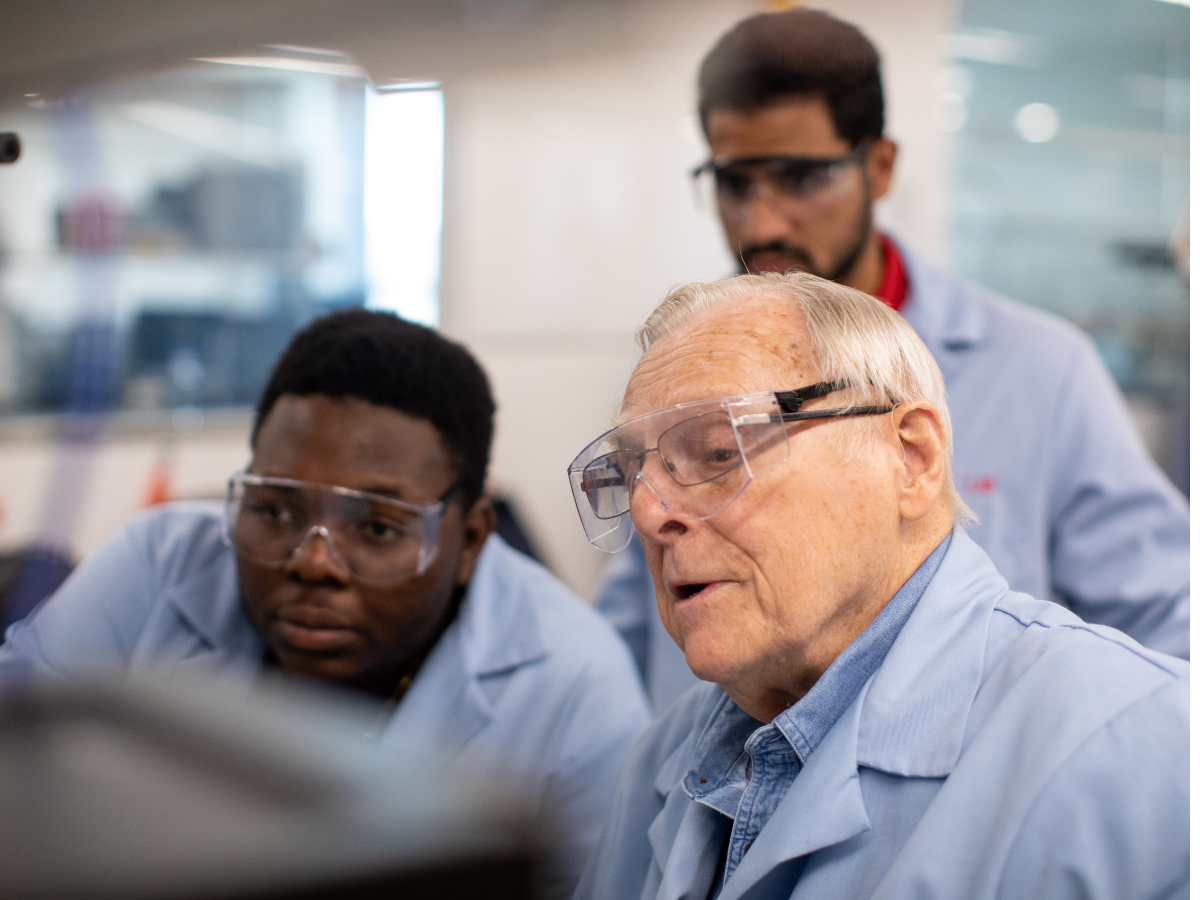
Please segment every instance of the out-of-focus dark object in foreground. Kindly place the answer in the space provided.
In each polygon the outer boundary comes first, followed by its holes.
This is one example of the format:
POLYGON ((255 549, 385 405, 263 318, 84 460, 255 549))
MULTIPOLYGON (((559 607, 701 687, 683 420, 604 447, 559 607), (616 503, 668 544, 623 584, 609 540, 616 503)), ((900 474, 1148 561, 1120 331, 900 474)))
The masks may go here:
POLYGON ((21 147, 19 136, 14 132, 0 132, 0 164, 11 163, 16 162, 20 155, 21 147))
POLYGON ((497 787, 446 773, 435 761, 377 747, 362 738, 372 708, 361 719, 346 712, 344 703, 357 712, 354 698, 299 697, 175 677, 98 683, 78 687, 3 691, 0 703, 0 896, 37 900, 124 898, 257 900, 402 897, 527 898, 533 894, 532 832, 521 806, 497 787))

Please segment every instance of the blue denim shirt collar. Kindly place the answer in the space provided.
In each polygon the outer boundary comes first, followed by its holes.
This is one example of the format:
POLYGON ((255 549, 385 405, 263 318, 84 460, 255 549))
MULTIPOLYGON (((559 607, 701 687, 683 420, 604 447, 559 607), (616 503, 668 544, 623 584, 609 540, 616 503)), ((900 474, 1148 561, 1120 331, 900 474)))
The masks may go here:
POLYGON ((687 795, 733 818, 747 783, 747 757, 771 754, 785 740, 797 758, 797 773, 882 663, 943 560, 954 533, 947 536, 898 591, 864 632, 842 652, 807 694, 765 726, 744 712, 726 695, 717 706, 699 736, 691 764, 682 784, 687 795))

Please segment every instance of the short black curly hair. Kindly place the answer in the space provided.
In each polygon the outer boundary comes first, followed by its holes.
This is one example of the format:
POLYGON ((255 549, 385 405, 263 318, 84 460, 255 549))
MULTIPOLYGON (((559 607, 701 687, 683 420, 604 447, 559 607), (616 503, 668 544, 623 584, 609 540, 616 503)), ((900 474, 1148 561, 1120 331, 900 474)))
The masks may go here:
POLYGON ((469 507, 483 494, 494 428, 495 405, 485 371, 467 350, 430 329, 385 312, 351 308, 315 320, 295 334, 277 362, 257 405, 251 437, 252 448, 269 412, 282 395, 353 397, 429 421, 437 430, 461 480, 465 506, 469 507))
POLYGON ((723 35, 702 61, 699 76, 699 112, 701 125, 707 134, 707 116, 716 108, 748 113, 795 97, 820 95, 828 104, 838 135, 853 145, 883 136, 884 101, 878 52, 857 28, 824 12, 810 9, 796 9, 783 12, 758 14, 744 19, 723 35))

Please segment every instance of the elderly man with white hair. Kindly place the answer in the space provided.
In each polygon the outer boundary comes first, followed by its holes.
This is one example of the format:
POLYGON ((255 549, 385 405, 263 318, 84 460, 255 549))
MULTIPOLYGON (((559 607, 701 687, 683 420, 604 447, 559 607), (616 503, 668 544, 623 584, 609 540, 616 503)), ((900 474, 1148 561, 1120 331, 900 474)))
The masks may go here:
POLYGON ((578 900, 783 898, 1184 897, 1188 892, 1188 664, 1146 649, 1112 628, 1088 624, 1060 606, 1011 591, 984 552, 955 524, 971 518, 951 475, 951 431, 942 378, 930 353, 900 316, 865 294, 808 275, 772 273, 683 286, 664 300, 638 333, 645 351, 628 384, 618 426, 589 445, 571 465, 568 476, 590 541, 613 553, 638 535, 646 550, 663 622, 695 673, 707 682, 684 696, 643 736, 620 783, 610 821, 575 896, 578 900))

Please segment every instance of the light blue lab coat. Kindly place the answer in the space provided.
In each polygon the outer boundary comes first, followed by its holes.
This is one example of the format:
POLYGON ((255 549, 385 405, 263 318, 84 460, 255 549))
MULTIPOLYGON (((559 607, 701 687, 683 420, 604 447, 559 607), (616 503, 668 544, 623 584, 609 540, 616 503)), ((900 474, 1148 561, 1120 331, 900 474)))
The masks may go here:
MULTIPOLYGON (((1130 900, 1189 896, 1188 664, 1141 647, 1114 629, 1086 624, 1063 607, 1011 592, 984 552, 961 529, 881 666, 813 752, 719 895, 719 900, 906 898, 928 900, 1063 898, 1130 900)), ((599 851, 588 863, 575 900, 704 900, 722 858, 723 815, 688 795, 697 739, 727 697, 717 684, 696 686, 645 733, 626 770, 599 851)))
MULTIPOLYGON (((970 531, 1014 590, 1063 603, 1085 620, 1118 628, 1146 646, 1186 659, 1190 653, 1189 505, 1147 454, 1118 390, 1087 337, 1062 319, 1012 302, 933 267, 901 247, 910 287, 903 314, 934 355, 946 381, 954 444, 953 470, 964 499, 981 520, 970 531)), ((624 635, 641 667, 654 709, 660 712, 697 681, 659 620, 650 577, 641 548, 634 546, 609 564, 595 604, 624 635)))
MULTIPOLYGON (((605 819, 615 783, 634 742, 650 718, 630 655, 610 626, 541 566, 516 552, 493 534, 484 547, 458 615, 431 652, 379 740, 411 749, 426 747, 476 773, 493 770, 517 779, 539 810, 561 818, 565 849, 547 883, 550 896, 568 896, 605 819)), ((220 507, 209 504, 176 504, 139 517, 84 562, 43 608, 10 628, 0 652, 0 680, 36 676, 70 680, 92 671, 191 669, 242 679, 254 679, 263 667, 264 645, 242 612, 234 556, 220 540, 220 507)))

